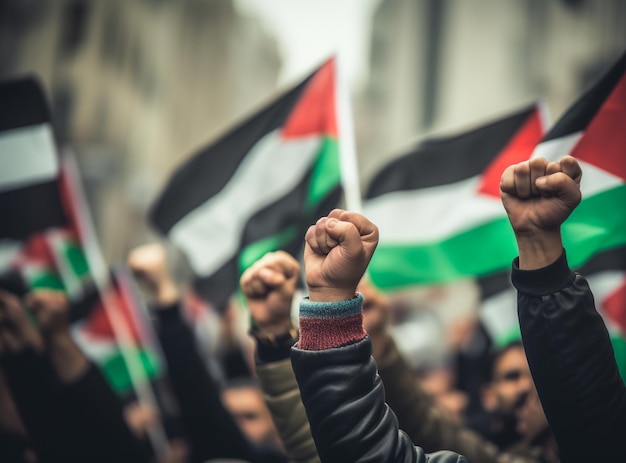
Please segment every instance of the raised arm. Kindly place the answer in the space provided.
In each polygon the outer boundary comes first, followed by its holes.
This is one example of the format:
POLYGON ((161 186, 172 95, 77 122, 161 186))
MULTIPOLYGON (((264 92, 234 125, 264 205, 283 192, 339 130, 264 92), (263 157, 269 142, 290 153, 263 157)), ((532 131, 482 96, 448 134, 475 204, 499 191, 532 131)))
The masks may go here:
POLYGON ((355 292, 378 242, 378 228, 362 215, 336 209, 307 230, 304 258, 309 297, 302 302, 300 308, 300 338, 297 348, 292 348, 292 362, 321 462, 362 462, 366 461, 389 462, 450 462, 465 461, 464 457, 448 452, 442 452, 428 456, 420 449, 414 447, 410 439, 399 430, 396 417, 386 404, 381 380, 376 371, 376 365, 371 356, 371 344, 363 329, 361 312, 363 297, 355 292))
POLYGON ((519 249, 519 259, 514 260, 512 279, 518 290, 518 313, 526 354, 543 407, 560 449, 562 461, 626 461, 626 445, 623 438, 626 432, 626 391, 619 375, 608 333, 601 317, 595 309, 593 297, 586 281, 569 269, 561 239, 560 227, 580 201, 581 169, 574 157, 566 157, 557 163, 537 158, 509 167, 503 174, 501 182, 502 200, 515 234, 519 249))
POLYGON ((297 330, 291 320, 291 307, 301 266, 294 257, 283 251, 278 251, 267 254, 245 271, 240 280, 240 285, 255 324, 250 331, 257 343, 256 360, 256 371, 261 383, 265 401, 271 413, 288 455, 296 463, 313 463, 320 461, 312 438, 307 417, 300 396, 300 392, 291 365, 290 356, 291 348, 298 339, 297 330))

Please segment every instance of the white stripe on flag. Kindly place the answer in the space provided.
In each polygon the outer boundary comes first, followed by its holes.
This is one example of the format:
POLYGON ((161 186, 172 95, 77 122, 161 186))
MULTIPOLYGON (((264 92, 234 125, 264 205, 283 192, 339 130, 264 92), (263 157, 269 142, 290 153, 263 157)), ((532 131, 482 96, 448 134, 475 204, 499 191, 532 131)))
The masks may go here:
POLYGON ((536 146, 530 158, 542 157, 555 162, 559 160, 564 156, 568 155, 571 152, 583 135, 583 132, 578 132, 558 138, 543 142, 536 146))
POLYGON ((169 234, 170 239, 185 252, 196 274, 200 276, 208 276, 215 272, 237 252, 244 227, 250 216, 264 207, 281 198, 296 186, 310 168, 318 153, 321 141, 318 136, 306 137, 288 141, 282 140, 277 129, 260 139, 245 158, 226 186, 216 195, 189 213, 173 227, 169 234))
POLYGON ((381 241, 386 244, 423 243, 438 241, 497 218, 505 217, 505 211, 499 199, 477 193, 480 177, 476 176, 468 179, 450 184, 416 190, 392 192, 364 202, 364 215, 379 226, 381 241))
POLYGON ((22 244, 18 241, 2 240, 0 242, 0 271, 7 269, 9 267, 20 250, 22 244))
POLYGON ((57 175, 59 167, 51 128, 49 124, 42 124, 0 132, 0 192, 40 183, 54 179, 57 175))

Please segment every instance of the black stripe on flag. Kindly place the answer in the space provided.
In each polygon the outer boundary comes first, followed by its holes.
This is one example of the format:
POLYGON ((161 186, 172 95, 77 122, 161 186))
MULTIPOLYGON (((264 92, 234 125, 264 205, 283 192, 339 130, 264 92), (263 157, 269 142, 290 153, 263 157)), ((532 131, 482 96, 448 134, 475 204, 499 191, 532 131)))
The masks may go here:
MULTIPOLYGON (((0 192, 0 238, 23 239, 32 233, 53 227, 59 227, 67 225, 67 218, 62 205, 58 182, 54 179, 36 184, 17 188, 0 192)), ((51 124, 50 113, 44 94, 37 80, 32 77, 28 77, 23 79, 4 82, 0 85, 0 134, 5 131, 43 124, 51 124)), ((21 153, 11 153, 11 155, 17 156, 21 153)))
POLYGON ((626 245, 614 248, 596 254, 591 258, 582 266, 576 269, 577 272, 584 276, 590 275, 604 271, 626 271, 626 245))
POLYGON ((59 193, 59 186, 55 180, 46 182, 0 193, 0 238, 24 239, 32 233, 48 228, 67 226, 67 220, 62 205, 59 193))
POLYGON ((545 136, 542 142, 562 137, 579 132, 584 130, 595 116, 610 94, 626 72, 626 52, 621 57, 609 70, 609 71, 587 89, 583 94, 558 121, 545 136))
MULTIPOLYGON (((582 266, 575 269, 575 271, 586 277, 598 273, 605 271, 626 271, 626 246, 621 246, 595 254, 582 266)), ((480 289, 483 300, 494 296, 503 291, 509 290, 513 288, 511 281, 511 269, 505 271, 483 276, 477 279, 477 283, 480 289)))
MULTIPOLYGON (((311 212, 304 211, 302 207, 306 198, 311 178, 310 172, 298 186, 287 195, 251 216, 246 225, 242 234, 240 249, 268 237, 268 232, 283 230, 290 226, 297 226, 296 233, 291 241, 283 245, 281 249, 299 260, 303 251, 304 235, 309 226, 313 224, 316 219, 310 220, 311 217, 319 218, 326 215, 339 204, 343 190, 340 185, 328 195, 315 211, 311 212)), ((238 261, 238 253, 218 270, 210 276, 202 278, 196 278, 194 282, 194 288, 204 299, 208 300, 218 308, 223 308, 238 287, 240 272, 238 261)))
POLYGON ((49 123, 51 119, 50 112, 46 103, 46 99, 40 86, 35 78, 31 77, 3 82, 0 86, 0 132, 28 126, 49 123))
POLYGON ((409 153, 391 162, 378 173, 369 184, 365 197, 371 199, 395 191, 406 191, 454 183, 478 175, 484 171, 493 160, 506 146, 513 136, 536 109, 535 105, 499 120, 455 136, 429 139, 420 143, 409 153))
POLYGON ((152 207, 149 216, 151 223, 166 236, 173 226, 193 210, 200 206, 217 193, 227 184, 239 165, 254 145, 264 136, 282 126, 312 77, 313 73, 297 86, 282 96, 271 105, 242 122, 214 143, 202 149, 174 173, 164 191, 152 207))

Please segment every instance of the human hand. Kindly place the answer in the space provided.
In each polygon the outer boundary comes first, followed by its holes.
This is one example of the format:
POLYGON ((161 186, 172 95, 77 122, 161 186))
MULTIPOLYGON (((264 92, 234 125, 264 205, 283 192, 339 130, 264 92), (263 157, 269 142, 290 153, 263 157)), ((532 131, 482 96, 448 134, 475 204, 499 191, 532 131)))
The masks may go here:
POLYGON ((35 328, 29 319, 18 297, 4 290, 0 290, 0 355, 7 355, 19 353, 28 349, 33 349, 39 352, 43 350, 43 341, 41 335, 35 328))
POLYGON ((518 243, 520 254, 520 268, 527 269, 543 267, 553 262, 560 256, 562 249, 560 227, 581 200, 580 183, 582 172, 578 162, 569 155, 557 162, 549 162, 542 158, 536 158, 508 167, 503 173, 500 184, 502 201, 507 213, 518 243))
POLYGON ((266 254, 242 274, 240 281, 240 286, 245 297, 251 314, 261 331, 276 335, 282 334, 290 330, 292 324, 290 315, 292 300, 295 292, 300 266, 297 260, 284 251, 277 251, 266 254))
POLYGON ((139 284, 147 291, 154 304, 158 306, 168 306, 174 303, 180 299, 180 294, 176 285, 168 272, 166 255, 164 247, 160 244, 156 243, 152 243, 134 248, 129 254, 127 261, 128 265, 139 284))
POLYGON ((304 259, 307 285, 309 289, 309 299, 314 302, 329 302, 349 299, 354 297, 357 286, 367 267, 378 243, 378 228, 365 217, 357 213, 335 209, 327 217, 323 217, 308 229, 305 236, 305 243, 304 259))
POLYGON ((43 336, 47 338, 69 334, 69 319, 70 305, 69 300, 64 292, 55 290, 43 289, 39 289, 33 291, 26 295, 24 301, 26 306, 34 315, 43 336))

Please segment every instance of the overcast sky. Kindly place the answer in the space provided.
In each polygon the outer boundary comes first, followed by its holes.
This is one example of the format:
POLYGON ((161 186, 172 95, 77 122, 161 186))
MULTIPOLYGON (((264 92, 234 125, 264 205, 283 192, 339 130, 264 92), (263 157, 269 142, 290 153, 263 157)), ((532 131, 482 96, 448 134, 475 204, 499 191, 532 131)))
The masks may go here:
POLYGON ((363 85, 367 78, 367 63, 370 42, 369 37, 372 12, 381 0, 236 0, 237 7, 246 14, 258 16, 266 29, 275 35, 283 61, 283 67, 279 80, 280 85, 289 83, 302 77, 308 73, 333 53, 339 52, 343 67, 353 88, 363 85))

